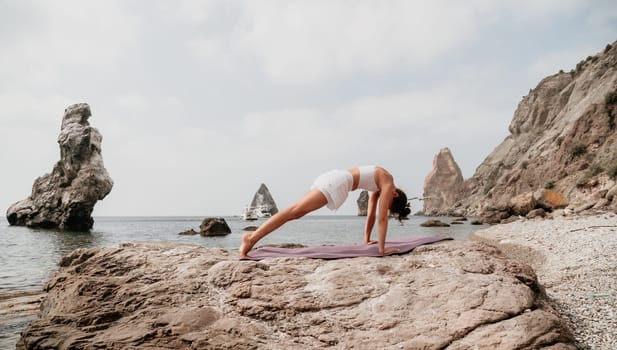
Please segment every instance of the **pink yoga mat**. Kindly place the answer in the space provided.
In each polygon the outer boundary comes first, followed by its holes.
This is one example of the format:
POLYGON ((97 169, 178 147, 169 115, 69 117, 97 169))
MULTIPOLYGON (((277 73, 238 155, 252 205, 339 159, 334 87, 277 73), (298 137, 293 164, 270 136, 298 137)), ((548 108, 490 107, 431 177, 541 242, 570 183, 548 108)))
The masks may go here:
MULTIPOLYGON (((366 244, 356 244, 352 245, 314 246, 299 248, 262 247, 249 252, 249 258, 244 260, 259 260, 267 258, 288 257, 301 257, 327 259, 334 259, 358 257, 379 257, 383 256, 379 253, 377 244, 368 245, 366 244)), ((395 247, 400 251, 387 255, 395 255, 408 253, 418 246, 451 239, 444 237, 409 237, 385 242, 386 248, 395 247)))

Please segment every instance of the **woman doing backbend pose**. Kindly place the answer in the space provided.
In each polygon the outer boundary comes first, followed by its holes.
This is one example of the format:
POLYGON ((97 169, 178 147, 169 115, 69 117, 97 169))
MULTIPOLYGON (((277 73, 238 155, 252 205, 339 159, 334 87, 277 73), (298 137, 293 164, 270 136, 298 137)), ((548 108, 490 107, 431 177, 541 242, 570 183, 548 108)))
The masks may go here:
POLYGON ((399 251, 395 248, 385 248, 385 243, 387 231, 389 213, 401 220, 409 214, 410 210, 405 193, 399 189, 395 187, 392 175, 382 167, 376 166, 363 166, 344 170, 333 170, 319 176, 314 182, 309 192, 296 203, 272 216, 254 232, 242 235, 242 243, 239 251, 241 258, 247 258, 249 252, 256 243, 271 232, 277 229, 288 221, 300 218, 309 213, 325 206, 332 210, 338 209, 343 203, 350 192, 360 188, 370 192, 365 227, 364 244, 378 244, 379 253, 383 255, 399 251), (377 236, 377 241, 371 240, 371 234, 376 218, 378 223, 377 236))

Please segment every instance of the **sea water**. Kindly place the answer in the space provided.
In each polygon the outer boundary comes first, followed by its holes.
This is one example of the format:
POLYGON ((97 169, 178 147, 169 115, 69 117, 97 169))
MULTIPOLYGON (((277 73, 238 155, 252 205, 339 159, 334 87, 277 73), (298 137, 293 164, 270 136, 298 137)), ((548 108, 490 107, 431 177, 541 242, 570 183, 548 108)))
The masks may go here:
MULTIPOLYGON (((76 249, 109 246, 132 241, 172 242, 238 250, 244 229, 248 226, 259 226, 265 220, 251 221, 244 221, 238 216, 224 217, 233 232, 229 235, 217 237, 188 236, 178 235, 180 232, 192 229, 198 230, 203 217, 96 217, 93 229, 88 232, 81 232, 41 229, 32 229, 24 227, 0 226, 0 301, 11 296, 17 296, 41 289, 46 280, 58 269, 58 263, 62 256, 76 249)), ((307 245, 353 244, 363 242, 365 218, 356 216, 320 216, 310 215, 298 220, 290 222, 260 241, 257 245, 288 243, 296 243, 307 245)), ((467 239, 470 233, 481 228, 466 221, 462 224, 448 227, 421 227, 420 223, 431 218, 413 216, 401 224, 392 218, 389 222, 387 239, 403 237, 435 236, 448 237, 461 240, 467 239)), ((20 332, 31 319, 17 320, 0 319, 0 349, 13 348, 20 332)), ((377 239, 376 224, 371 238, 377 239)), ((440 218, 440 220, 449 223, 453 218, 440 218)))

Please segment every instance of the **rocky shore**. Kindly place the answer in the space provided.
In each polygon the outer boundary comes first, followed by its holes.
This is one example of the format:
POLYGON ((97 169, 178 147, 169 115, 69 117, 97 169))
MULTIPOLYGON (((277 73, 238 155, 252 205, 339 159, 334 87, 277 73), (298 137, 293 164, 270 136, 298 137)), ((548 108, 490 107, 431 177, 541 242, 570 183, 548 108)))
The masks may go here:
POLYGON ((495 226, 474 233, 471 239, 484 241, 497 246, 507 255, 531 265, 537 274, 540 284, 544 287, 552 306, 568 319, 575 336, 578 349, 615 349, 617 345, 617 253, 617 215, 610 213, 589 216, 557 217, 551 220, 521 220, 508 224, 495 226))
POLYGON ((410 254, 380 258, 362 258, 331 260, 292 258, 267 259, 259 262, 239 261, 235 251, 165 243, 127 243, 114 247, 75 250, 62 259, 60 270, 47 282, 39 316, 22 334, 17 349, 87 349, 91 348, 124 349, 150 348, 165 349, 312 349, 316 348, 357 349, 575 349, 573 336, 565 320, 550 306, 533 271, 528 265, 506 257, 497 249, 481 242, 445 241, 418 247, 410 254))

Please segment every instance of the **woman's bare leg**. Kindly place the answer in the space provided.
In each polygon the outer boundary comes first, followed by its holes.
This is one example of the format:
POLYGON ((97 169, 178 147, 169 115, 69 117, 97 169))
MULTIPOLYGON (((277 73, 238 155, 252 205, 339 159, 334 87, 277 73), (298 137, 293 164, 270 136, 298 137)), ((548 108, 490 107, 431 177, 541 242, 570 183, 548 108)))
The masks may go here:
POLYGON ((274 215, 270 218, 254 232, 250 233, 245 233, 242 237, 242 244, 239 251, 241 257, 247 257, 249 252, 256 243, 271 232, 277 229, 288 221, 300 218, 305 215, 326 205, 327 203, 327 199, 323 193, 318 189, 314 189, 309 192, 296 203, 274 215))

